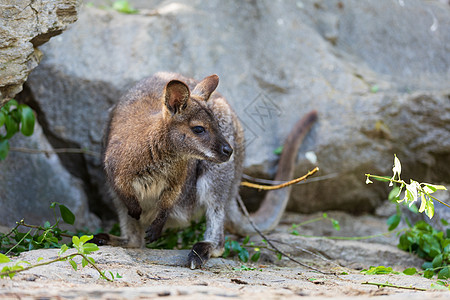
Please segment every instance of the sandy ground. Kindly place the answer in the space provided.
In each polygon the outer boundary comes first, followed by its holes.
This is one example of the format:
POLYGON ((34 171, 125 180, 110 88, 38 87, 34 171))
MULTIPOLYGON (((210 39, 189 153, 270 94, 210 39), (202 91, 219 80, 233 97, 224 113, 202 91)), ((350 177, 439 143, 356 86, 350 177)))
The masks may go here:
MULTIPOLYGON (((410 267, 419 268, 422 262, 417 258, 399 250, 391 245, 395 237, 382 237, 374 242, 352 241, 340 241, 300 237, 289 234, 289 226, 283 224, 278 230, 270 235, 270 239, 278 241, 280 248, 303 263, 314 267, 324 272, 333 272, 339 275, 326 275, 296 264, 284 258, 280 261, 267 251, 258 263, 246 263, 247 270, 241 270, 242 263, 235 258, 221 258, 211 259, 201 270, 191 270, 183 266, 187 255, 185 250, 144 250, 103 247, 92 255, 102 270, 122 275, 112 283, 101 279, 96 271, 90 266, 75 272, 68 262, 60 262, 37 268, 18 274, 12 279, 0 279, 0 298, 5 299, 148 299, 162 297, 169 299, 223 299, 227 298, 246 299, 271 299, 312 298, 317 299, 333 297, 335 299, 378 297, 393 299, 450 299, 450 290, 436 289, 436 279, 430 280, 419 276, 393 275, 362 275, 359 270, 374 265, 391 266, 398 270, 410 267), (411 288, 378 287, 369 283, 389 284, 411 288)), ((348 223, 356 225, 359 231, 384 229, 384 221, 367 216, 354 219, 348 223)), ((46 261, 57 257, 57 249, 47 249, 24 253, 18 259, 35 263, 40 256, 46 261)), ((334 215, 345 226, 340 234, 350 230, 346 224, 347 220, 343 213, 334 215)), ((311 233, 320 229, 317 225, 303 231, 311 233)), ((295 216, 289 216, 285 218, 289 224, 295 216)), ((329 228, 329 224, 323 227, 329 228)))

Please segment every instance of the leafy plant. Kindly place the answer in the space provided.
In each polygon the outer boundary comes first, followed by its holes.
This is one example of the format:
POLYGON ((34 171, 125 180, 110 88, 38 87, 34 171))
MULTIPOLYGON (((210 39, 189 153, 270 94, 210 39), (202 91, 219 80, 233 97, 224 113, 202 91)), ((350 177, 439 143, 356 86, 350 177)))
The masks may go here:
MULTIPOLYGON (((417 222, 413 227, 407 218, 404 218, 410 228, 401 231, 398 247, 403 250, 415 253, 420 257, 428 261, 421 266, 425 271, 422 273, 425 278, 432 278, 436 272, 439 279, 446 279, 450 278, 450 231, 448 228, 446 233, 436 230, 430 225, 423 221, 417 222)), ((439 202, 448 207, 450 206, 431 195, 438 190, 447 190, 445 186, 419 182, 411 179, 409 184, 402 180, 400 176, 402 170, 400 161, 396 155, 394 156, 393 175, 391 178, 382 176, 366 174, 366 184, 374 183, 369 178, 389 182, 389 186, 393 187, 389 194, 388 199, 393 202, 407 204, 412 211, 425 214, 431 219, 434 215, 435 210, 433 200, 439 202), (420 207, 418 210, 415 204, 420 198, 420 207), (401 196, 403 191, 403 199, 401 196)), ((396 228, 399 224, 402 218, 400 207, 397 204, 397 213, 387 219, 387 223, 390 231, 396 228)), ((448 225, 447 221, 441 220, 444 225, 448 225)))
POLYGON ((164 231, 164 232, 158 240, 151 243, 147 245, 148 248, 159 249, 189 249, 196 243, 203 240, 203 236, 206 229, 206 219, 202 218, 199 222, 192 221, 190 226, 181 230, 176 228, 170 228, 164 231))
POLYGON ((420 257, 428 261, 421 266, 425 271, 423 275, 427 278, 431 278, 436 272, 439 279, 446 279, 450 278, 450 229, 447 230, 446 235, 444 232, 435 230, 432 226, 423 221, 419 221, 411 228, 403 233, 400 237, 398 247, 403 250, 415 253, 420 257))
POLYGON ((72 235, 66 230, 62 230, 59 226, 61 220, 57 215, 56 210, 58 206, 62 220, 66 223, 73 225, 75 220, 75 216, 65 205, 55 202, 54 202, 49 206, 54 210, 55 216, 55 222, 52 226, 49 221, 46 221, 43 226, 31 225, 25 223, 24 220, 19 221, 11 231, 5 234, 1 233, 0 236, 0 252, 7 254, 11 253, 16 255, 22 252, 36 249, 49 248, 61 248, 59 242, 65 237, 71 237, 72 235), (19 232, 20 227, 31 228, 26 232, 19 232))
MULTIPOLYGON (((237 254, 240 260, 245 263, 249 261, 249 259, 254 262, 258 261, 261 255, 261 248, 268 248, 265 246, 257 246, 254 242, 250 242, 250 237, 246 236, 240 245, 239 241, 232 240, 227 237, 225 238, 224 251, 222 257, 226 258, 233 254, 237 254), (253 253, 251 257, 247 248, 251 249, 253 253)), ((267 242, 264 239, 263 241, 266 245, 267 242)), ((281 258, 278 254, 278 258, 281 259, 281 258)))
MULTIPOLYGON (((98 246, 94 243, 85 243, 94 237, 92 236, 83 236, 79 238, 76 236, 72 236, 72 243, 77 252, 65 256, 61 256, 70 248, 64 243, 58 253, 58 258, 48 261, 39 263, 43 258, 38 258, 38 263, 34 265, 27 261, 17 261, 12 265, 3 267, 0 273, 0 278, 9 277, 12 279, 17 273, 41 266, 48 265, 60 261, 68 261, 74 270, 78 271, 78 263, 73 259, 78 256, 82 257, 81 263, 82 269, 88 265, 90 265, 100 274, 100 278, 110 281, 121 276, 117 273, 115 277, 112 272, 109 272, 109 278, 105 273, 98 268, 94 259, 88 255, 98 250, 98 246), (25 267, 24 265, 29 265, 25 267)), ((12 262, 10 258, 3 254, 0 254, 0 263, 8 263, 12 262)))
MULTIPOLYGON (((366 184, 374 183, 369 179, 372 178, 381 181, 390 181, 389 186, 394 187, 390 194, 390 198, 395 200, 399 203, 403 202, 411 207, 419 198, 421 201, 420 207, 417 211, 420 213, 424 212, 430 219, 434 216, 434 207, 433 200, 437 201, 450 208, 449 205, 430 195, 438 190, 447 190, 445 186, 426 183, 420 183, 411 179, 409 184, 404 181, 400 178, 401 172, 401 163, 395 154, 394 156, 393 176, 391 178, 376 175, 366 174, 366 184), (400 199, 400 196, 404 188, 404 197, 400 199)), ((399 223, 398 217, 391 219, 392 224, 399 223)))
POLYGON ((16 273, 20 272, 59 261, 68 261, 75 271, 78 269, 78 263, 73 259, 78 256, 81 256, 81 266, 83 268, 90 264, 99 273, 101 278, 110 281, 121 277, 118 273, 115 275, 110 271, 109 276, 98 268, 95 261, 89 254, 98 250, 98 245, 91 243, 86 243, 94 237, 92 235, 83 235, 80 237, 69 234, 66 230, 62 230, 58 227, 61 220, 57 215, 56 210, 57 206, 62 219, 65 223, 73 225, 75 221, 75 215, 65 205, 55 202, 49 206, 55 211, 55 224, 50 226, 50 222, 46 221, 43 226, 29 225, 22 220, 8 233, 0 235, 0 249, 4 254, 0 254, 0 263, 12 263, 11 259, 5 254, 18 254, 24 251, 43 248, 60 248, 58 254, 58 258, 45 262, 40 262, 43 258, 39 258, 36 264, 21 260, 14 262, 14 264, 3 267, 0 273, 0 278, 8 277, 13 278, 16 273), (63 237, 72 237, 72 245, 78 252, 62 256, 70 247, 66 244, 59 244, 63 237), (17 231, 20 226, 31 228, 28 232, 24 233, 17 231))
POLYGON ((5 159, 9 152, 9 141, 16 133, 20 131, 23 135, 30 136, 34 133, 35 118, 34 114, 31 108, 24 104, 18 104, 17 100, 11 99, 13 100, 8 101, 4 106, 0 108, 0 161, 5 159), (4 129, 3 134, 1 130, 2 126, 4 129))

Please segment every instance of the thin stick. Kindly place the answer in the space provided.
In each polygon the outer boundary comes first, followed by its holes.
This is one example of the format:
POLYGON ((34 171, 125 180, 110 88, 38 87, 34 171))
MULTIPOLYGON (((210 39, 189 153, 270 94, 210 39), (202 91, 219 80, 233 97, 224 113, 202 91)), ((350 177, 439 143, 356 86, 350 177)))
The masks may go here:
MULTIPOLYGON (((243 173, 242 178, 243 178, 249 181, 251 181, 257 183, 265 184, 270 185, 282 184, 287 182, 289 181, 278 181, 253 177, 249 175, 243 173)), ((321 181, 337 177, 341 174, 338 173, 332 173, 325 175, 321 176, 317 176, 313 178, 309 178, 308 181, 303 182, 299 182, 296 184, 305 184, 318 181, 321 181)))
POLYGON ((392 284, 386 283, 380 283, 368 282, 369 281, 361 283, 361 284, 374 285, 375 285, 379 287, 389 287, 401 289, 415 290, 422 291, 427 291, 427 289, 414 287, 410 286, 400 286, 392 284))
POLYGON ((283 188, 297 183, 304 180, 318 171, 319 169, 320 168, 316 167, 311 171, 310 171, 305 175, 303 176, 279 185, 272 186, 256 184, 248 182, 241 182, 241 186, 244 186, 261 190, 274 190, 283 188))
POLYGON ((292 261, 304 267, 320 273, 326 275, 337 275, 334 273, 324 272, 318 269, 305 264, 291 257, 282 251, 273 244, 259 229, 253 221, 250 216, 245 206, 245 205, 240 197, 236 197, 241 208, 245 215, 256 232, 275 250, 292 261))

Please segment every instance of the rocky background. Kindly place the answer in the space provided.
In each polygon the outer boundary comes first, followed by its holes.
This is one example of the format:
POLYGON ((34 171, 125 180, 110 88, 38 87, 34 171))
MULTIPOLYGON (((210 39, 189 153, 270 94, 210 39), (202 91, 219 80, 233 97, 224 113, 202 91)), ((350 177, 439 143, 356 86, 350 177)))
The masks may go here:
MULTIPOLYGON (((79 7, 77 21, 64 32, 38 48, 45 54, 40 64, 29 76, 23 92, 15 98, 29 104, 36 112, 39 122, 37 131, 32 138, 15 137, 10 146, 36 149, 79 148, 91 151, 81 154, 31 154, 15 151, 0 165, 0 223, 8 226, 19 218, 41 218, 52 200, 64 203, 76 211, 81 224, 94 227, 99 225, 97 216, 106 221, 114 217, 105 188, 99 155, 102 135, 109 110, 123 92, 137 81, 158 71, 173 71, 199 79, 214 73, 220 76, 219 91, 230 101, 245 127, 247 143, 246 174, 269 179, 274 174, 277 158, 273 151, 280 146, 293 124, 311 109, 319 110, 319 120, 300 149, 296 174, 300 176, 317 164, 320 168, 319 179, 294 187, 288 210, 305 213, 328 210, 342 210, 354 213, 374 212, 387 198, 388 187, 380 183, 365 185, 365 173, 390 175, 394 152, 402 160, 404 178, 450 185, 450 7, 446 1, 400 0, 360 1, 217 1, 128 1, 140 11, 134 15, 115 12, 108 1, 97 0, 79 7)), ((5 1, 1 2, 0 85, 3 98, 13 97, 40 56, 36 47, 75 20, 77 1, 5 1), (13 45, 11 37, 3 41, 8 20, 20 14, 20 41, 13 45), (7 52, 27 55, 17 63, 28 70, 10 75, 3 66, 15 60, 6 56, 7 52), (45 15, 56 16, 56 21, 44 22, 37 8, 39 2, 45 15), (52 29, 41 29, 43 24, 61 24, 52 29), (19 77, 13 84, 4 84, 5 79, 19 77), (60 20, 58 11, 72 12, 60 20), (30 38, 37 31, 39 38, 30 38), (21 15, 28 11, 36 15, 21 15)), ((243 190, 244 198, 252 205, 263 196, 261 192, 243 190)))

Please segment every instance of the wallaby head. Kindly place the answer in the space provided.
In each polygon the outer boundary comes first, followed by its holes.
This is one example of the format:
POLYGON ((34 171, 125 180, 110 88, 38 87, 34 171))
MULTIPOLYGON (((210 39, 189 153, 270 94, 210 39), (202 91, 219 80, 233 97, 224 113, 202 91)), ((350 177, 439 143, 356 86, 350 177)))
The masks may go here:
POLYGON ((206 78, 198 84, 191 93, 188 86, 184 83, 177 80, 173 80, 167 83, 164 90, 163 103, 163 117, 166 125, 168 137, 173 147, 179 155, 185 155, 194 158, 207 160, 218 163, 227 162, 232 154, 233 150, 220 131, 218 123, 211 110, 207 107, 207 102, 218 85, 218 75, 213 75, 206 78))

